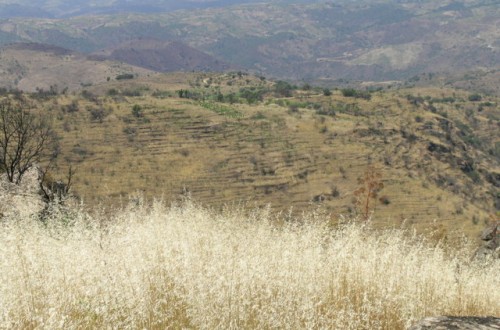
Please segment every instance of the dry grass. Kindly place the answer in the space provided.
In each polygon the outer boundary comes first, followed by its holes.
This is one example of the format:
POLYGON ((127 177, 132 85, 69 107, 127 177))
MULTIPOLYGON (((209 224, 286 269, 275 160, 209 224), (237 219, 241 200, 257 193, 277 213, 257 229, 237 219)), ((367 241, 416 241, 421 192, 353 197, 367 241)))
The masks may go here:
POLYGON ((0 328, 29 329, 133 329, 197 328, 206 329, 229 328, 268 329, 328 328, 333 329, 402 329, 423 316, 444 314, 459 315, 500 315, 500 263, 480 266, 469 262, 465 248, 448 255, 442 246, 432 246, 407 232, 397 230, 375 231, 368 227, 350 222, 332 229, 321 213, 310 213, 299 219, 288 219, 286 215, 272 216, 267 208, 246 212, 236 208, 216 212, 188 202, 168 207, 159 201, 148 207, 139 202, 109 216, 88 216, 81 212, 58 213, 44 226, 28 218, 12 217, 4 220, 0 233, 0 328), (61 226, 61 219, 70 220, 71 225, 61 226))

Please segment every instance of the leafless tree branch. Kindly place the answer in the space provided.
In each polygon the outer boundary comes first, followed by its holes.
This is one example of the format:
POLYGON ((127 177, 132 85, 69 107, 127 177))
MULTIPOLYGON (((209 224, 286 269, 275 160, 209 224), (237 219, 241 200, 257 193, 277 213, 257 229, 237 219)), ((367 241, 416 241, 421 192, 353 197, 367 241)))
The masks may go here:
POLYGON ((13 103, 9 100, 0 101, 0 169, 6 172, 7 177, 9 181, 18 184, 21 182, 23 176, 35 163, 40 162, 41 159, 55 156, 50 154, 50 150, 55 144, 57 140, 49 122, 45 118, 30 111, 26 103, 13 103))

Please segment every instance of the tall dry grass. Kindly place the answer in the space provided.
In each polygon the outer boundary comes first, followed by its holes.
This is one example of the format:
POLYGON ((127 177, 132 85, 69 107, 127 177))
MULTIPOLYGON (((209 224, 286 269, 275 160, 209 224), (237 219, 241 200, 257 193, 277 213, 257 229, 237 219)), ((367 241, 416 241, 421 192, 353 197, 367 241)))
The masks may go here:
POLYGON ((470 263, 464 249, 451 255, 440 245, 432 245, 402 230, 376 230, 351 222, 332 229, 321 214, 311 213, 299 219, 276 218, 265 209, 246 213, 239 209, 215 212, 190 202, 168 207, 158 202, 148 207, 141 204, 128 207, 109 216, 86 216, 83 212, 57 213, 45 225, 26 217, 4 218, 0 230, 0 328, 19 329, 160 329, 171 328, 228 329, 232 328, 253 329, 403 329, 419 318, 431 315, 500 315, 500 264, 481 265, 470 263))

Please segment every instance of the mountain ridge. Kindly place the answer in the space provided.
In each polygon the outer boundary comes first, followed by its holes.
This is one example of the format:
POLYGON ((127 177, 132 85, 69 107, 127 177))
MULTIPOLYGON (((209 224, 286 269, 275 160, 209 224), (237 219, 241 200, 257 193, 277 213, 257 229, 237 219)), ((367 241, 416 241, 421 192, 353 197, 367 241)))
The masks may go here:
POLYGON ((122 63, 102 59, 102 60, 91 59, 88 55, 60 47, 51 45, 34 43, 15 43, 0 48, 0 87, 7 89, 16 89, 28 92, 45 91, 56 88, 60 90, 80 90, 86 86, 101 84, 122 74, 130 74, 135 76, 155 74, 154 72, 146 69, 122 63))
POLYGON ((93 53, 91 58, 99 58, 123 62, 159 72, 186 71, 226 71, 232 69, 236 69, 236 66, 231 67, 230 65, 196 49, 188 46, 178 41, 162 41, 154 39, 142 39, 131 40, 117 46, 106 49, 93 53))
POLYGON ((0 44, 17 40, 52 44, 86 53, 90 53, 142 38, 180 42, 229 64, 255 73, 286 80, 335 83, 341 79, 373 81, 404 80, 421 73, 478 71, 485 69, 494 70, 499 68, 500 36, 499 24, 500 10, 494 1, 459 1, 439 4, 408 2, 386 3, 382 2, 289 4, 285 5, 277 3, 240 5, 218 8, 179 11, 161 14, 125 14, 102 16, 86 16, 54 20, 31 19, 28 25, 26 20, 12 19, 0 22, 0 44))

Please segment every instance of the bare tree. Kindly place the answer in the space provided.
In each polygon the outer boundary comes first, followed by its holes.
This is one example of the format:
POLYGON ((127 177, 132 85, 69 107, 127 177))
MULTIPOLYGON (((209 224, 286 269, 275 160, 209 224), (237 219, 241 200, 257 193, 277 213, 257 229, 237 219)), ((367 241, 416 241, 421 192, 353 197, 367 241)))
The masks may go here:
POLYGON ((72 198, 70 191, 72 187, 72 181, 75 170, 70 166, 68 170, 67 176, 65 181, 61 180, 55 180, 49 172, 49 169, 53 167, 52 161, 43 169, 39 167, 39 176, 38 180, 40 189, 39 193, 45 206, 38 212, 38 217, 44 224, 50 219, 55 212, 63 212, 66 216, 64 221, 67 225, 68 221, 71 217, 66 217, 71 214, 71 208, 66 207, 66 201, 72 198))
POLYGON ((72 180, 75 172, 72 166, 69 167, 67 176, 66 181, 58 180, 53 179, 48 172, 51 167, 50 163, 44 170, 40 170, 40 176, 39 181, 40 193, 44 202, 48 204, 56 202, 60 204, 64 204, 65 200, 70 197, 70 191, 72 187, 72 180))
POLYGON ((9 181, 19 185, 24 174, 36 163, 46 157, 52 158, 56 156, 56 137, 48 120, 40 115, 38 115, 27 109, 27 103, 13 103, 9 100, 0 101, 0 170, 5 171, 9 181))

